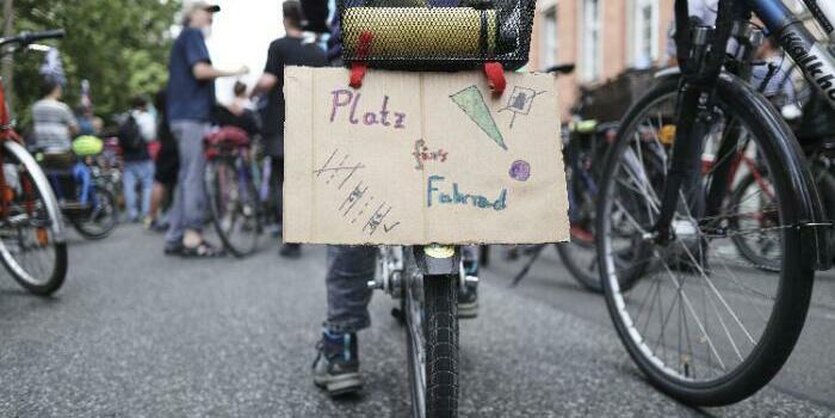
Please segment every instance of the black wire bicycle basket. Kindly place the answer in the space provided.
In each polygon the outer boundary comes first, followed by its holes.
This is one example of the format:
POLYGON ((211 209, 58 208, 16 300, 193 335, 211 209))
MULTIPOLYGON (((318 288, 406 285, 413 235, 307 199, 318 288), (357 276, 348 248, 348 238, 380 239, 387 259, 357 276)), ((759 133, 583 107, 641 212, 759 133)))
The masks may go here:
POLYGON ((341 26, 341 40, 344 63, 365 62, 370 67, 397 70, 424 71, 452 71, 474 69, 486 62, 499 62, 508 70, 515 70, 527 64, 535 5, 534 0, 337 0, 341 26))

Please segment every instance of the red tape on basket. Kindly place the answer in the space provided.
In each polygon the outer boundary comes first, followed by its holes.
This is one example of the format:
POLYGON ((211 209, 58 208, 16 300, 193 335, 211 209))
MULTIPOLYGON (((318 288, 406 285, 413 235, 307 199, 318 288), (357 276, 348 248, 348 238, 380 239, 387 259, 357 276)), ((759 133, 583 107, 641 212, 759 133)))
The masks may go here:
POLYGON ((484 71, 487 77, 489 85, 494 94, 501 94, 504 92, 507 83, 505 78, 503 65, 498 62, 486 62, 484 65, 484 71))
POLYGON ((368 68, 367 64, 364 60, 370 55, 371 45, 373 38, 373 34, 368 31, 363 31, 359 37, 357 49, 357 56, 358 60, 351 63, 350 78, 349 85, 353 88, 357 89, 362 86, 362 82, 368 68))

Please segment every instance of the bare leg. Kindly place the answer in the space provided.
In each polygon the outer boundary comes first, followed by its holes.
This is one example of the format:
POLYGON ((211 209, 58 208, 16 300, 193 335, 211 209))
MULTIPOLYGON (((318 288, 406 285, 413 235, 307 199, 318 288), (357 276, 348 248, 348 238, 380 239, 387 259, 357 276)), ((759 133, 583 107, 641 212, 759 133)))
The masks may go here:
POLYGON ((154 221, 158 219, 160 211, 166 195, 166 188, 163 184, 158 182, 154 182, 151 194, 151 200, 149 214, 150 218, 154 221))

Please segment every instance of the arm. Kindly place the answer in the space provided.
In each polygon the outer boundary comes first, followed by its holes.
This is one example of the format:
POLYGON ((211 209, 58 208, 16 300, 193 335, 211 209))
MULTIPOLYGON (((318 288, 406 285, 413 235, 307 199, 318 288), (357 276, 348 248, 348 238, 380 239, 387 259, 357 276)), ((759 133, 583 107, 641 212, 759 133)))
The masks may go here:
POLYGON ((80 130, 79 124, 77 120, 73 114, 71 110, 67 105, 63 104, 64 120, 68 128, 70 135, 73 137, 79 134, 80 130))
POLYGON ((224 77, 244 75, 249 73, 249 69, 245 66, 238 70, 234 71, 226 71, 217 69, 207 62, 203 61, 195 64, 192 68, 192 72, 196 79, 200 81, 209 81, 224 77))
POLYGON ((192 73, 198 81, 211 81, 219 78, 231 76, 244 75, 249 72, 248 68, 245 66, 236 71, 225 71, 217 69, 212 65, 209 53, 202 34, 198 31, 190 29, 181 36, 185 36, 185 57, 192 70, 192 73))
POLYGON ((273 89, 276 85, 278 81, 277 77, 275 75, 268 73, 264 73, 260 78, 254 88, 251 94, 251 97, 254 97, 262 93, 266 93, 273 89))
POLYGON ((283 54, 279 43, 275 42, 269 46, 267 60, 264 71, 262 75, 251 93, 251 97, 254 97, 260 94, 269 92, 278 85, 279 78, 283 73, 284 62, 283 58, 283 54))

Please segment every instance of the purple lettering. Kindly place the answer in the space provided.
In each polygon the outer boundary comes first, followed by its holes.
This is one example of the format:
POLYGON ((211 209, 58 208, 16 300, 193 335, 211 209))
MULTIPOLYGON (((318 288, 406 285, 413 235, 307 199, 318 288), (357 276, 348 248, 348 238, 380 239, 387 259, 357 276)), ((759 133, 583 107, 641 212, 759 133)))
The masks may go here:
POLYGON ((369 125, 370 126, 375 125, 379 123, 377 120, 376 114, 371 112, 367 112, 364 116, 364 121, 365 125, 369 125))
POLYGON ((346 106, 350 103, 353 98, 353 94, 351 91, 342 89, 343 90, 336 90, 331 93, 333 97, 332 113, 330 118, 330 122, 334 122, 338 107, 346 106), (344 94, 347 96, 346 100, 342 101, 339 100, 340 96, 344 94))
POLYGON ((387 109, 387 105, 389 100, 389 96, 384 96, 382 107, 381 112, 380 110, 381 121, 382 125, 387 127, 391 125, 388 121, 388 117, 389 113, 387 109))
POLYGON ((357 93, 355 99, 352 104, 350 113, 349 120, 351 124, 357 124, 360 122, 359 121, 355 116, 357 105, 361 97, 361 93, 357 93))
POLYGON ((406 114, 402 113, 395 112, 395 124, 394 128, 397 129, 405 129, 405 122, 406 114))

